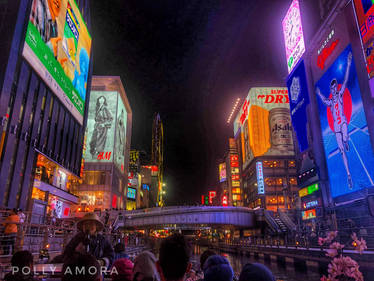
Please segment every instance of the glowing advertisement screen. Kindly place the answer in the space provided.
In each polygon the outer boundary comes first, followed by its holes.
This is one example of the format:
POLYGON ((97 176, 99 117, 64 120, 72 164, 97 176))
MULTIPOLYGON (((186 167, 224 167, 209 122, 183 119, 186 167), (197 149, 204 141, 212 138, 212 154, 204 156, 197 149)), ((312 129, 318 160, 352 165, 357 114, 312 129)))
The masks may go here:
POLYGON ((289 98, 287 88, 251 88, 247 97, 244 101, 234 122, 234 136, 240 131, 242 142, 243 169, 245 169, 253 158, 264 155, 275 156, 285 155, 290 156, 294 155, 294 149, 292 133, 292 126, 289 108, 289 98))
POLYGON ((316 218, 316 210, 314 209, 310 209, 312 210, 302 211, 302 219, 305 220, 316 218))
POLYGON ((302 56, 305 51, 305 46, 302 27, 300 11, 299 2, 298 0, 293 0, 291 5, 285 17, 282 22, 285 44, 287 64, 288 68, 288 72, 290 73, 302 56))
POLYGON ((77 120, 81 124, 83 124, 83 119, 87 85, 91 48, 91 37, 87 29, 86 25, 74 0, 61 0, 57 1, 45 0, 33 0, 26 34, 23 52, 24 57, 49 87, 77 120))
POLYGON ((125 172, 125 162, 126 140, 126 131, 127 117, 127 113, 124 105, 122 100, 118 94, 117 112, 116 117, 116 123, 115 142, 114 157, 115 155, 114 162, 115 164, 121 172, 125 172))
POLYGON ((114 152, 115 130, 117 106, 117 97, 118 95, 116 91, 91 91, 90 98, 86 131, 87 141, 87 150, 84 157, 86 162, 113 162, 114 152))
POLYGON ((354 4, 358 23, 360 30, 361 37, 366 58, 367 71, 369 78, 374 77, 374 20, 373 22, 374 14, 374 8, 373 1, 369 0, 354 0, 354 4))
POLYGON ((316 90, 323 141, 324 148, 327 164, 332 197, 335 197, 359 190, 374 185, 374 156, 369 137, 367 122, 361 98, 361 94, 357 77, 351 46, 349 44, 334 62, 316 84, 316 90))
POLYGON ((128 186, 127 194, 127 198, 132 199, 136 199, 136 189, 129 187, 128 186))
POLYGON ((226 163, 223 163, 219 164, 219 178, 220 182, 223 182, 227 180, 226 171, 226 163))
POLYGON ((292 125, 297 137, 300 152, 305 151, 309 146, 308 142, 307 127, 307 118, 306 109, 309 102, 308 88, 307 84, 304 61, 301 60, 298 66, 294 70, 287 80, 287 84, 290 102, 290 109, 291 115, 292 125))

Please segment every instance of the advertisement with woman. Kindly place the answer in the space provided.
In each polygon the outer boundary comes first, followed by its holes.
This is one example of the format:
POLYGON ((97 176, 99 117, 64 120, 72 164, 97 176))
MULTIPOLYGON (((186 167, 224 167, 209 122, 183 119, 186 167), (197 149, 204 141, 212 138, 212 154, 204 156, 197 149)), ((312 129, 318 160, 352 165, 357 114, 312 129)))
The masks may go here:
POLYGON ((351 46, 349 44, 320 79, 316 84, 316 90, 323 141, 329 176, 332 197, 336 197, 374 185, 374 156, 371 144, 364 110, 351 46))

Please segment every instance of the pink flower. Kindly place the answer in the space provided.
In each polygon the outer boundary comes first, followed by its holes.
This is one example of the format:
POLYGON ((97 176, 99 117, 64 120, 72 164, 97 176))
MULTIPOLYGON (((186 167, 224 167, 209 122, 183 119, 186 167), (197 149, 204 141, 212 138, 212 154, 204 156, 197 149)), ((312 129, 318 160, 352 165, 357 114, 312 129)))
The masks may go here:
POLYGON ((326 251, 326 256, 333 258, 337 256, 338 254, 337 250, 335 249, 328 249, 324 250, 326 251))
POLYGON ((330 243, 337 237, 338 231, 330 231, 327 235, 326 239, 324 240, 328 243, 330 243))
POLYGON ((365 249, 366 250, 367 249, 367 245, 365 240, 362 238, 359 240, 356 234, 357 233, 353 233, 351 237, 353 241, 352 244, 361 255, 365 249))
POLYGON ((318 238, 318 243, 320 246, 324 245, 325 241, 325 239, 321 237, 318 238))

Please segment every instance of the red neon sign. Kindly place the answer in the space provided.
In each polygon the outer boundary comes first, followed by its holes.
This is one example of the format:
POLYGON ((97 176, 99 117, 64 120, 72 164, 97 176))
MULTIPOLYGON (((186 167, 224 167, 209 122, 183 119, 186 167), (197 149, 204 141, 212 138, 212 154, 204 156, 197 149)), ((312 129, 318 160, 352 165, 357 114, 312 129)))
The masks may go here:
POLYGON ((222 206, 228 206, 228 199, 226 195, 225 194, 222 198, 222 206))
POLYGON ((99 152, 98 157, 97 155, 97 160, 110 160, 111 156, 111 152, 99 152))
POLYGON ((248 113, 249 101, 245 100, 242 108, 243 113, 241 114, 240 119, 241 124, 243 125, 243 124, 247 117, 248 113))
POLYGON ((213 202, 213 198, 217 197, 216 196, 216 191, 209 191, 209 204, 212 204, 213 202))
POLYGON ((230 158, 231 161, 238 161, 239 160, 239 156, 237 155, 231 155, 230 158))
POLYGON ((232 180, 236 181, 234 180, 240 180, 240 175, 238 174, 234 175, 232 175, 232 180))
POLYGON ((317 59, 317 66, 322 70, 324 69, 325 65, 325 63, 327 59, 333 52, 336 48, 339 42, 339 39, 335 39, 337 40, 333 41, 329 47, 325 47, 321 52, 317 59))

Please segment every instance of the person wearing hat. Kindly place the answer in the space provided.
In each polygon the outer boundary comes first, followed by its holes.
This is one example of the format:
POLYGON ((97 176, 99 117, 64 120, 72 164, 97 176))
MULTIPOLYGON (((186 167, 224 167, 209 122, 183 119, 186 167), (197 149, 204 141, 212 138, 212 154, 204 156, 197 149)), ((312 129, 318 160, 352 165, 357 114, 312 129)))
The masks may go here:
POLYGON ((114 256, 114 251, 109 241, 101 234, 99 232, 103 230, 104 226, 97 215, 94 213, 87 213, 77 224, 77 229, 80 231, 71 240, 66 247, 64 253, 64 258, 69 258, 74 252, 89 253, 96 257, 99 262, 101 266, 109 267, 109 265, 113 262, 114 256))

